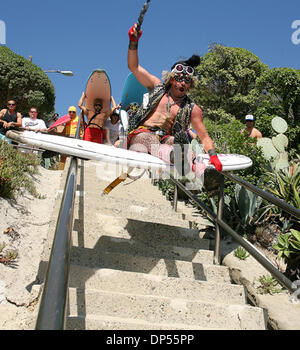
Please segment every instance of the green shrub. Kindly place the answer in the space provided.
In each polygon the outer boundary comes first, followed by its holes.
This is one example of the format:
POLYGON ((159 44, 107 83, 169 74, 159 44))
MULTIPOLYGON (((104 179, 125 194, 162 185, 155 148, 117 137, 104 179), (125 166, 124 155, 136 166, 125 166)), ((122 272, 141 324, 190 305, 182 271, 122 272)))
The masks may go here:
POLYGON ((34 185, 34 181, 31 175, 37 174, 37 167, 40 163, 39 157, 33 154, 23 153, 19 150, 15 150, 12 145, 10 145, 4 141, 0 141, 0 196, 6 198, 14 198, 17 192, 22 189, 27 189, 33 196, 39 197, 34 185))

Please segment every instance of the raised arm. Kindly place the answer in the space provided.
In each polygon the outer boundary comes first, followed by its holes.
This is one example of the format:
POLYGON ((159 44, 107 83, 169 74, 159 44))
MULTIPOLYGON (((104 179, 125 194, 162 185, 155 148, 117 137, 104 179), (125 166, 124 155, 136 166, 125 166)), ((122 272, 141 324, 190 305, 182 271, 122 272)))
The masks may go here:
POLYGON ((121 104, 117 105, 113 97, 114 96, 111 96, 112 106, 112 107, 110 115, 114 112, 115 112, 115 110, 120 108, 121 106, 121 104))
POLYGON ((78 102, 78 107, 82 110, 85 115, 88 115, 88 111, 86 107, 84 106, 83 105, 83 101, 85 97, 85 92, 83 92, 81 97, 80 98, 78 102))
POLYGON ((141 29, 138 35, 136 29, 137 24, 135 23, 129 30, 128 35, 129 33, 129 37, 128 60, 128 66, 129 70, 133 73, 139 82, 144 86, 150 90, 154 88, 153 87, 161 82, 160 79, 149 73, 146 69, 139 65, 138 50, 138 41, 142 34, 141 29))

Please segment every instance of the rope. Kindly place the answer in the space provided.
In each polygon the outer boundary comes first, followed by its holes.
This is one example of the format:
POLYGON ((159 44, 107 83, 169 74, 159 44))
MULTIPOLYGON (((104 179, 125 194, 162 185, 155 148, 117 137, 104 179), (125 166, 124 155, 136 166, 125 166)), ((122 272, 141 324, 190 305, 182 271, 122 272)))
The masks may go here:
POLYGON ((144 19, 145 14, 147 11, 149 6, 150 0, 147 0, 146 3, 145 2, 138 18, 137 25, 137 29, 136 27, 137 33, 138 33, 140 29, 144 19))

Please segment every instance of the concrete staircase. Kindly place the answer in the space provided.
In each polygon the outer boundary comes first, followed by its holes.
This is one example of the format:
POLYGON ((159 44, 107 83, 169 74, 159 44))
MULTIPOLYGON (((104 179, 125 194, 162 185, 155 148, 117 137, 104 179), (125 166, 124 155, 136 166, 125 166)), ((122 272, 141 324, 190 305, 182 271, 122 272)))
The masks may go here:
POLYGON ((169 329, 267 329, 263 310, 246 304, 246 294, 243 286, 231 284, 230 272, 227 267, 213 264, 213 251, 209 250, 209 240, 203 238, 203 232, 209 223, 200 217, 193 217, 194 210, 180 203, 177 213, 172 210, 171 204, 151 182, 147 174, 135 182, 128 179, 117 187, 107 196, 101 196, 103 190, 118 174, 115 167, 102 165, 91 161, 86 161, 79 171, 76 203, 74 212, 73 245, 71 256, 71 267, 67 329, 145 329, 165 330, 169 329), (191 219, 197 220, 197 229, 191 227, 191 219))

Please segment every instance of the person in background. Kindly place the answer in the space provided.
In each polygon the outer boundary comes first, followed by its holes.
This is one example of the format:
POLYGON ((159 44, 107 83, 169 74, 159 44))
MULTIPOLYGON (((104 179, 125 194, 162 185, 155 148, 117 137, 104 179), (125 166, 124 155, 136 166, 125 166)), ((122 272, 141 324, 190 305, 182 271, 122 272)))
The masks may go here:
POLYGON ((0 140, 4 140, 9 143, 12 143, 12 141, 5 137, 7 130, 13 130, 17 128, 22 126, 22 117, 21 113, 17 112, 16 109, 16 104, 15 100, 12 99, 7 101, 7 108, 1 110, 0 113, 0 140))
MULTIPOLYGON (((65 125, 61 133, 63 135, 67 137, 72 137, 73 139, 76 135, 77 126, 78 126, 79 117, 77 114, 77 108, 74 106, 70 106, 68 109, 68 115, 69 115, 71 119, 65 125)), ((63 170, 64 169, 67 157, 66 155, 61 155, 60 161, 58 166, 59 170, 63 170)))
POLYGON ((259 130, 254 127, 255 123, 255 118, 253 115, 249 114, 250 115, 246 115, 245 120, 246 128, 241 130, 241 133, 249 135, 249 137, 255 138, 259 139, 262 138, 262 134, 259 130))
POLYGON ((70 106, 68 109, 68 114, 71 119, 65 125, 63 131, 62 129, 62 134, 69 137, 75 137, 78 123, 79 119, 79 117, 77 114, 77 108, 74 106, 70 106))
POLYGON ((187 130, 187 135, 188 137, 190 143, 192 140, 197 138, 197 134, 195 130, 191 127, 187 130))
POLYGON ((82 110, 83 114, 86 116, 87 120, 83 137, 84 140, 102 144, 106 142, 106 143, 110 143, 105 125, 106 120, 107 120, 117 107, 112 96, 111 99, 113 106, 108 116, 106 113, 102 112, 103 104, 101 99, 95 99, 93 109, 92 111, 83 105, 83 101, 85 97, 85 92, 83 92, 81 97, 78 103, 78 107, 82 110))
POLYGON ((111 115, 106 121, 105 124, 105 129, 106 127, 109 143, 109 144, 114 145, 118 145, 118 143, 117 141, 119 140, 120 130, 121 125, 120 124, 120 120, 119 113, 120 113, 119 109, 115 109, 115 110, 111 115))
POLYGON ((36 132, 43 131, 47 131, 47 128, 45 122, 41 119, 39 119, 37 118, 38 114, 37 108, 33 107, 31 107, 29 113, 29 117, 26 117, 22 119, 22 127, 26 129, 27 130, 31 130, 36 132))

